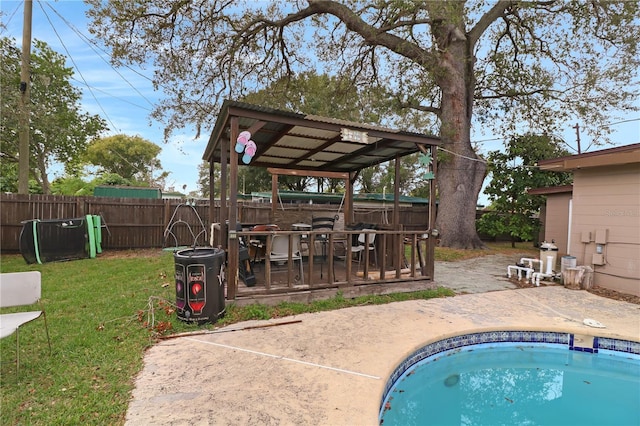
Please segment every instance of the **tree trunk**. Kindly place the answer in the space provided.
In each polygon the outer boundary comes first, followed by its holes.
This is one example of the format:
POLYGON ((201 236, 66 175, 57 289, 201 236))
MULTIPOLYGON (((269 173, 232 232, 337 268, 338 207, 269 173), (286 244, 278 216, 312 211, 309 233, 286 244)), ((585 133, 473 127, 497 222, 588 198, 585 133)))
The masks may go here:
POLYGON ((36 156, 36 163, 37 165, 34 171, 34 177, 41 187, 43 194, 50 194, 50 187, 47 174, 47 167, 46 160, 42 152, 38 152, 34 155, 36 156))
POLYGON ((439 45, 445 47, 440 50, 439 63, 440 70, 436 71, 435 75, 439 86, 442 90, 440 134, 444 149, 448 150, 441 156, 438 165, 437 179, 439 198, 436 223, 441 238, 440 246, 468 249, 485 247, 476 233, 475 220, 477 200, 486 174, 486 162, 478 157, 471 146, 470 135, 473 95, 475 84, 473 72, 473 56, 467 41, 453 36, 455 29, 452 25, 447 28, 436 28, 436 33, 440 41, 439 45))
MULTIPOLYGON (((437 211, 436 227, 440 234, 440 245, 446 247, 469 249, 484 247, 476 232, 475 222, 477 199, 486 173, 486 164, 453 155, 447 154, 448 158, 438 164, 438 173, 437 182, 439 189, 439 200, 437 211)), ((472 152, 468 154, 472 158, 476 155, 472 152)), ((445 145, 450 151, 457 152, 445 145)))

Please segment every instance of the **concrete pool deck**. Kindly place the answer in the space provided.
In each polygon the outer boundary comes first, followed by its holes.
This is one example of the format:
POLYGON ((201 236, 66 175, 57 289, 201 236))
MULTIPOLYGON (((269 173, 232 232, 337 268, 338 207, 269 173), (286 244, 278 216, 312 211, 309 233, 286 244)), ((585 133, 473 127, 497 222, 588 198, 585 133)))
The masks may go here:
MULTIPOLYGON (((533 330, 556 331, 640 341, 640 305, 603 298, 581 290, 570 290, 560 286, 551 286, 519 289, 501 277, 503 270, 495 270, 495 276, 469 274, 464 278, 436 270, 437 284, 467 293, 449 298, 400 302, 383 305, 369 305, 326 312, 305 314, 268 321, 248 321, 219 329, 216 333, 165 340, 151 347, 145 355, 143 369, 137 378, 126 418, 126 425, 377 425, 380 400, 388 377, 408 354, 430 342, 451 336, 489 330, 533 330), (595 319, 607 328, 593 328, 584 324, 583 319, 595 319), (251 326, 286 323, 278 326, 245 329, 251 326)), ((459 266, 451 271, 458 274, 466 269, 459 266)))

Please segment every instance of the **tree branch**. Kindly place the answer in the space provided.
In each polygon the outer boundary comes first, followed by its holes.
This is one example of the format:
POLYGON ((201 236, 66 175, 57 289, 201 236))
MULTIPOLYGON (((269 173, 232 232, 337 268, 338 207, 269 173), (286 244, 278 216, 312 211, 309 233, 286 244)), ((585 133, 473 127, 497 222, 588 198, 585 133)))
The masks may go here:
POLYGON ((441 109, 436 107, 432 106, 423 105, 418 102, 403 101, 398 97, 396 97, 396 102, 398 107, 405 109, 413 109, 434 114, 438 117, 440 117, 441 109))
POLYGON ((413 61, 426 68, 432 68, 436 63, 437 58, 433 54, 402 38, 386 32, 381 29, 373 27, 363 20, 353 11, 346 6, 335 1, 319 0, 310 0, 308 8, 302 10, 297 14, 304 14, 305 17, 315 14, 329 14, 334 16, 340 20, 350 30, 360 35, 368 45, 385 47, 397 54, 413 61))
POLYGON ((553 91, 545 88, 533 90, 527 91, 523 91, 519 90, 519 91, 514 90, 507 93, 498 94, 492 95, 486 95, 476 94, 475 99, 485 100, 486 99, 495 99, 514 98, 525 97, 534 95, 539 94, 549 94, 553 91))
POLYGON ((507 9, 512 6, 513 2, 508 0, 504 0, 497 3, 488 11, 484 14, 472 29, 468 32, 467 36, 471 47, 473 48, 481 35, 485 32, 488 27, 499 18, 504 15, 507 9))
POLYGON ((402 27, 412 27, 416 25, 426 24, 430 25, 434 22, 430 19, 413 19, 411 20, 406 20, 398 21, 392 24, 388 24, 379 28, 380 31, 386 32, 402 27))

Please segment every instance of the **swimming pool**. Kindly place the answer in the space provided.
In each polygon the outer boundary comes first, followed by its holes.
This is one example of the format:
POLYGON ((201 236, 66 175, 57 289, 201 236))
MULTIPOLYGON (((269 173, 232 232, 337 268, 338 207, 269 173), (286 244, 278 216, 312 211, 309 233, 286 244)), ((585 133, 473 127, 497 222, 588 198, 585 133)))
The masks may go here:
POLYGON ((380 422, 387 426, 391 424, 573 424, 640 424, 640 417, 637 408, 640 397, 640 343, 623 340, 543 331, 497 331, 462 335, 432 343, 417 350, 398 366, 388 381, 383 394, 379 414, 380 422))

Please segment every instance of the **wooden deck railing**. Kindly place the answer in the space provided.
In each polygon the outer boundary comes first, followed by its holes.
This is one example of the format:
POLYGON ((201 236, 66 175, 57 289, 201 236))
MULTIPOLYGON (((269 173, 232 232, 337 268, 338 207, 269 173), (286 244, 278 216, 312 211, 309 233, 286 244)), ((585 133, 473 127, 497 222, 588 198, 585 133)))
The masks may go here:
MULTIPOLYGON (((382 284, 405 283, 412 281, 429 281, 433 279, 433 247, 426 230, 417 231, 407 230, 396 231, 390 230, 349 230, 331 231, 322 230, 318 231, 238 231, 237 235, 249 250, 249 268, 256 278, 256 285, 249 287, 239 280, 236 288, 227 292, 235 295, 235 299, 250 298, 259 298, 268 295, 279 295, 331 289, 341 289, 382 284), (364 250, 362 256, 362 263, 358 264, 350 255, 353 243, 361 233, 375 235, 377 259, 372 251, 364 250), (273 266, 269 256, 273 240, 277 236, 282 236, 290 240, 288 258, 281 266, 273 266), (304 278, 300 276, 292 241, 298 238, 306 240, 305 247, 302 251, 304 278), (327 236, 326 241, 319 236, 327 236)), ((363 289, 359 293, 367 293, 363 289)))

